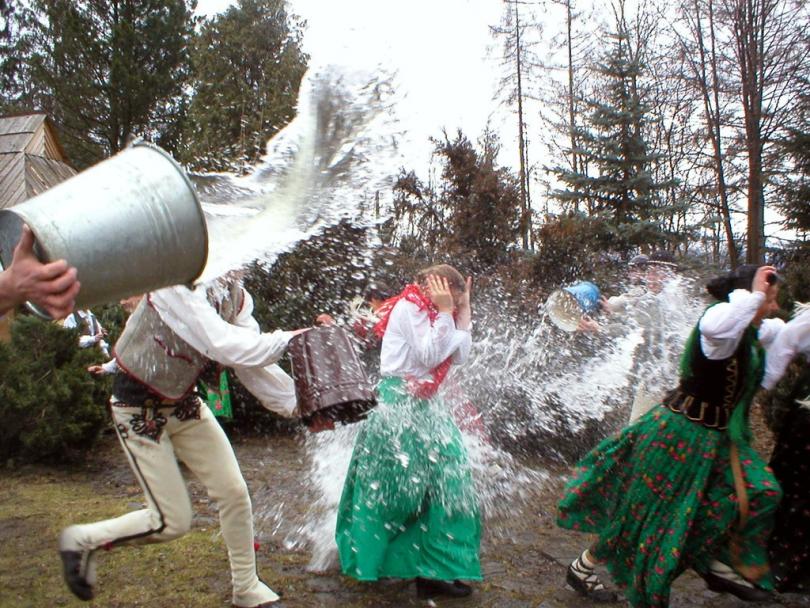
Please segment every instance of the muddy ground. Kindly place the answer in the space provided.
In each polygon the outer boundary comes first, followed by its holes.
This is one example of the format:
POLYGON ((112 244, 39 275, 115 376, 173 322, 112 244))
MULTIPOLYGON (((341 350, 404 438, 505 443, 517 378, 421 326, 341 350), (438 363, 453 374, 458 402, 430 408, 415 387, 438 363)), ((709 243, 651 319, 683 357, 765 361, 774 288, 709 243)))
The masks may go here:
MULTIPOLYGON (((100 554, 98 597, 87 605, 74 599, 62 584, 55 544, 59 529, 66 524, 116 515, 142 506, 141 494, 112 434, 104 435, 90 463, 62 469, 8 466, 0 472, 0 608, 55 606, 190 608, 229 606, 230 590, 225 549, 217 532, 216 513, 198 481, 189 481, 196 513, 192 533, 181 539, 161 545, 121 548, 100 554)), ((514 608, 588 607, 592 605, 562 586, 566 566, 589 539, 554 527, 554 507, 564 480, 565 469, 556 469, 547 485, 529 490, 529 498, 507 518, 488 522, 481 552, 485 581, 476 585, 473 596, 464 600, 425 602, 416 601, 413 584, 399 581, 363 585, 345 578, 335 568, 319 573, 308 571, 309 552, 285 548, 283 535, 264 524, 259 531, 259 568, 264 578, 284 596, 284 608, 346 607, 451 606, 514 608)), ((306 481, 307 464, 300 436, 235 441, 236 453, 253 495, 264 501, 282 503, 293 512, 304 512, 309 503, 306 481)), ((700 578, 688 571, 674 585, 671 606, 721 608, 742 605, 736 598, 708 591, 700 578)), ((763 607, 785 606, 810 608, 810 596, 782 595, 763 607)))

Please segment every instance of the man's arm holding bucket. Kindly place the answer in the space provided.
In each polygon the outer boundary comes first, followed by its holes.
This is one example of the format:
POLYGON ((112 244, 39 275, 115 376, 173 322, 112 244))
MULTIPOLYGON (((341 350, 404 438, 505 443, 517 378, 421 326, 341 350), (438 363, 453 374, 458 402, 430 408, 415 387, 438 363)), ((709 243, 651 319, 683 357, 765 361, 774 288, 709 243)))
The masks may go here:
POLYGON ((204 289, 199 288, 191 290, 183 286, 175 286, 150 293, 150 301, 157 310, 162 320, 179 336, 200 353, 221 364, 230 367, 259 367, 275 363, 285 354, 288 340, 296 334, 290 331, 260 332, 257 325, 250 328, 229 323, 222 318, 208 301, 204 289))
POLYGON ((30 228, 24 226, 21 238, 14 251, 11 265, 0 274, 0 314, 4 314, 25 301, 31 301, 42 307, 55 319, 63 318, 72 312, 80 287, 76 269, 69 266, 64 259, 45 264, 39 261, 33 250, 34 236, 30 228))

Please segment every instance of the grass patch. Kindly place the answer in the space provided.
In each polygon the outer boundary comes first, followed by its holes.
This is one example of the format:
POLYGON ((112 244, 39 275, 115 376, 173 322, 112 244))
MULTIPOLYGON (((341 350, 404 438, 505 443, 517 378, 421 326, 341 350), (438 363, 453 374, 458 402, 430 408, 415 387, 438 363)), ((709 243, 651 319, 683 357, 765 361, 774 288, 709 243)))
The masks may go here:
POLYGON ((57 536, 65 525, 98 520, 123 514, 137 507, 131 499, 100 494, 89 482, 73 476, 50 473, 3 476, 0 485, 0 539, 3 549, 0 559, 0 608, 14 608, 52 606, 88 606, 116 608, 145 606, 162 608, 215 607, 230 605, 230 576, 226 553, 217 525, 212 529, 197 528, 181 539, 168 543, 135 547, 124 547, 99 553, 97 596, 91 603, 82 602, 72 596, 62 581, 61 566, 57 553, 57 536))

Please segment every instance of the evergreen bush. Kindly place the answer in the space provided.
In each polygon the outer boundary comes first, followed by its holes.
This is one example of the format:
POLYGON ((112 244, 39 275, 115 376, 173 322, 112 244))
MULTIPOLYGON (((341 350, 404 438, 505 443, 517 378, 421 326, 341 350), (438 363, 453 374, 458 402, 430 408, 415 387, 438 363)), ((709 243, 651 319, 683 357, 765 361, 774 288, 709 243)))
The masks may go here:
POLYGON ((605 270, 608 252, 612 251, 615 243, 614 235, 609 225, 600 219, 572 213, 548 219, 537 231, 535 237, 537 250, 532 263, 533 279, 539 284, 554 288, 574 280, 593 277, 596 272, 605 270))
MULTIPOLYGON (((263 331, 288 330, 312 326, 318 313, 328 313, 339 319, 347 303, 355 296, 359 296, 373 275, 373 262, 367 253, 366 230, 343 222, 324 230, 321 234, 299 244, 291 251, 283 254, 270 266, 257 263, 251 266, 245 279, 245 287, 254 299, 254 315, 263 331)), ((227 432, 252 435, 277 432, 290 433, 301 427, 298 421, 285 419, 263 408, 256 398, 240 384, 235 374, 229 376, 233 408, 233 419, 222 423, 227 432)), ((289 358, 285 356, 278 363, 286 372, 290 373, 289 358)))
POLYGON ((0 428, 0 463, 10 459, 23 462, 60 462, 78 460, 89 452, 107 418, 104 405, 109 394, 109 380, 96 380, 86 370, 87 366, 99 362, 101 355, 97 349, 79 349, 78 344, 78 331, 64 329, 60 324, 44 321, 31 316, 21 316, 12 324, 10 343, 0 343, 0 417, 4 421, 0 428))

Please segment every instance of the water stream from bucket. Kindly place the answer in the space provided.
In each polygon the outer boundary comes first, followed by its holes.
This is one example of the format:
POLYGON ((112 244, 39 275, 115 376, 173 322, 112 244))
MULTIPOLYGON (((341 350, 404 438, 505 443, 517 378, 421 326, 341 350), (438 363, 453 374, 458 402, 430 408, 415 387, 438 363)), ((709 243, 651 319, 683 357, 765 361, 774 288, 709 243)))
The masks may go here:
POLYGON ((380 193, 390 192, 394 177, 404 161, 400 158, 399 143, 403 136, 394 111, 397 99, 393 83, 394 75, 381 67, 373 71, 349 70, 334 65, 310 69, 302 82, 295 119, 269 142, 266 154, 254 171, 242 178, 226 173, 193 176, 208 221, 210 242, 208 263, 200 280, 205 282, 256 260, 270 263, 282 252, 344 218, 365 222, 359 211, 380 193))
MULTIPOLYGON (((532 320, 519 317, 505 297, 494 296, 489 302, 475 301, 474 345, 469 364, 452 371, 441 396, 457 411, 480 494, 482 509, 489 523, 509 515, 547 479, 546 464, 570 462, 626 421, 638 385, 644 383, 653 394, 673 384, 677 376, 677 360, 683 344, 703 305, 690 281, 680 277, 668 283, 660 294, 648 294, 625 313, 600 318, 602 328, 597 334, 566 334, 547 321, 540 310, 532 320)), ((377 195, 389 197, 393 178, 408 161, 399 155, 404 132, 396 117, 398 98, 393 74, 383 71, 359 72, 331 66, 312 70, 303 81, 296 119, 269 143, 267 155, 253 173, 245 177, 206 174, 194 177, 209 221, 211 241, 209 261, 202 279, 207 281, 257 259, 270 263, 281 253, 344 217, 360 223, 370 221, 360 210, 377 195)), ((310 506, 302 512, 264 500, 261 488, 253 494, 258 531, 284 541, 286 546, 311 550, 311 569, 322 570, 335 564, 334 532, 337 506, 359 423, 304 438, 309 474, 306 485, 310 506)), ((488 524, 488 534, 497 534, 499 529, 488 524)))

